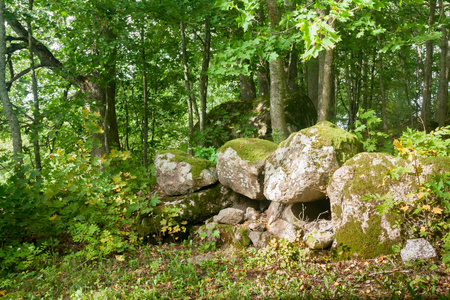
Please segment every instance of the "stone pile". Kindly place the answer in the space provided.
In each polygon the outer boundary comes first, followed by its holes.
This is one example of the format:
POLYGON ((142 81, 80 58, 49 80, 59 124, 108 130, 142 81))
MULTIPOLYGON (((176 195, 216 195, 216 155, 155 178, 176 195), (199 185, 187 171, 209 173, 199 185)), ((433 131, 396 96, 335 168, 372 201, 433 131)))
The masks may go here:
MULTIPOLYGON (((165 151, 156 155, 155 168, 158 183, 167 195, 162 200, 161 211, 168 207, 178 207, 177 221, 192 224, 206 223, 192 227, 196 240, 203 242, 215 242, 218 247, 245 247, 252 245, 257 248, 264 247, 273 239, 281 239, 305 245, 311 249, 324 249, 334 247, 342 258, 350 258, 356 255, 368 258, 391 252, 392 245, 401 241, 400 231, 394 226, 397 216, 389 213, 381 215, 375 210, 380 200, 367 199, 367 195, 389 191, 395 199, 403 198, 415 188, 407 174, 399 181, 384 183, 384 174, 396 164, 402 164, 406 166, 408 162, 400 162, 388 154, 374 153, 362 153, 362 144, 355 136, 326 121, 291 134, 280 146, 268 141, 255 138, 240 138, 225 143, 218 151, 217 165, 193 157, 179 151, 165 151)), ((158 227, 158 218, 142 216, 139 220, 144 235, 154 234, 158 227)), ((442 166, 449 172, 450 161, 439 163, 423 162, 423 176, 443 171, 442 166)))

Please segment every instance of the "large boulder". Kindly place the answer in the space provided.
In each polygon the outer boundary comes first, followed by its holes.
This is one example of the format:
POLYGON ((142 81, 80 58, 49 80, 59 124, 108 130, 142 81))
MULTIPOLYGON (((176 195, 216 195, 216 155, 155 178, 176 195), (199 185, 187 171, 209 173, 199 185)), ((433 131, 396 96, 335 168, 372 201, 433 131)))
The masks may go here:
POLYGON ((216 183, 218 179, 215 165, 213 162, 203 159, 197 158, 178 150, 166 150, 158 153, 155 158, 155 172, 157 181, 162 190, 168 195, 184 195, 198 190, 204 187, 216 183))
POLYGON ((432 174, 450 171, 450 157, 444 157, 430 158, 419 160, 423 170, 419 178, 407 173, 400 174, 398 179, 386 179, 386 174, 396 166, 406 169, 413 166, 405 160, 396 158, 388 154, 380 153, 360 153, 349 160, 333 174, 327 190, 330 201, 333 225, 335 230, 336 252, 338 259, 347 259, 356 256, 367 258, 372 258, 380 255, 392 253, 392 246, 403 241, 406 235, 396 226, 396 221, 402 221, 402 217, 390 211, 380 216, 376 207, 383 203, 380 198, 367 196, 377 194, 381 197, 387 196, 391 201, 413 201, 407 196, 416 190, 418 180, 425 182, 432 174))
POLYGON ((291 134, 288 139, 280 144, 277 150, 266 159, 265 169, 264 190, 264 194, 268 200, 284 203, 310 202, 325 198, 325 187, 334 171, 338 169, 347 159, 362 151, 362 144, 355 135, 349 133, 339 128, 330 122, 324 121, 314 126, 302 130, 296 133, 291 134))
POLYGON ((252 199, 261 200, 265 199, 263 192, 264 174, 264 167, 265 159, 268 155, 276 150, 277 145, 269 141, 253 138, 242 138, 229 141, 218 150, 217 170, 219 181, 225 186, 229 187, 236 192, 244 195, 252 199))
POLYGON ((135 224, 136 229, 140 236, 147 237, 154 235, 160 235, 162 230, 161 221, 165 220, 179 225, 185 224, 186 225, 199 223, 214 215, 218 214, 222 209, 233 206, 236 203, 241 203, 245 197, 220 184, 216 184, 210 188, 186 195, 172 197, 168 196, 162 197, 160 204, 153 209, 150 213, 140 214, 135 224))
MULTIPOLYGON (((207 123, 205 129, 202 133, 198 131, 200 125, 196 124, 194 138, 199 138, 205 146, 213 146, 217 148, 221 147, 226 142, 237 138, 250 137, 264 139, 271 139, 272 131, 271 132, 270 102, 268 97, 266 98, 258 98, 252 101, 239 101, 225 102, 214 108, 207 114, 207 123)), ((315 124, 317 120, 317 113, 314 105, 307 95, 298 93, 300 94, 287 95, 284 110, 288 132, 292 133, 315 124)))

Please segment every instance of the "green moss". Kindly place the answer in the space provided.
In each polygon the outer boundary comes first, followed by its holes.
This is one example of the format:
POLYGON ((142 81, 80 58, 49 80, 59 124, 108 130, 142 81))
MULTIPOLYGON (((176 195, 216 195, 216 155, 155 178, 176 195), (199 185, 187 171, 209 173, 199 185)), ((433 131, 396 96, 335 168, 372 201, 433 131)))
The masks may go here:
POLYGON ((333 257, 334 260, 345 260, 354 258, 354 254, 356 254, 360 257, 365 258, 373 258, 382 255, 392 254, 392 246, 398 243, 396 240, 392 241, 387 239, 382 243, 379 239, 383 232, 383 228, 381 226, 381 217, 377 214, 374 213, 368 220, 368 228, 365 228, 365 233, 361 227, 362 222, 351 219, 335 233, 335 238, 338 243, 337 249, 334 250, 333 257))
POLYGON ((450 172, 450 157, 444 156, 440 156, 436 157, 432 157, 420 158, 420 163, 423 165, 428 165, 432 164, 433 166, 433 175, 442 174, 448 172, 450 172))
POLYGON ((340 219, 341 219, 342 215, 342 209, 340 205, 336 204, 333 205, 331 210, 334 215, 333 218, 340 219))
MULTIPOLYGON (((311 127, 301 130, 300 133, 311 137, 316 135, 317 138, 313 146, 317 147, 326 146, 333 146, 335 150, 337 160, 339 165, 341 165, 356 154, 363 151, 363 146, 360 140, 355 135, 348 132, 327 121, 323 121, 311 127)), ((293 138, 296 133, 292 133, 288 139, 280 144, 279 148, 284 147, 288 147, 292 142, 293 138)))
POLYGON ((232 205, 234 192, 230 189, 227 188, 226 191, 222 191, 222 184, 216 184, 210 188, 194 193, 187 195, 171 197, 170 196, 162 197, 161 202, 150 214, 139 215, 134 226, 140 236, 145 237, 159 232, 161 219, 162 220, 166 217, 162 215, 167 209, 167 207, 172 207, 174 203, 178 203, 177 206, 181 208, 181 212, 179 216, 175 217, 174 221, 181 223, 182 221, 193 222, 200 222, 217 213, 221 210, 232 205))
POLYGON ((255 138, 238 138, 230 141, 224 144, 219 150, 219 152, 225 152, 227 148, 231 148, 235 150, 240 158, 247 161, 251 163, 258 161, 262 161, 271 153, 277 149, 277 144, 269 141, 255 138))
POLYGON ((202 171, 210 168, 215 167, 215 163, 208 160, 194 157, 182 151, 178 150, 163 150, 158 152, 159 155, 169 153, 176 155, 170 160, 173 162, 185 162, 191 165, 192 167, 191 172, 194 180, 199 177, 202 171))

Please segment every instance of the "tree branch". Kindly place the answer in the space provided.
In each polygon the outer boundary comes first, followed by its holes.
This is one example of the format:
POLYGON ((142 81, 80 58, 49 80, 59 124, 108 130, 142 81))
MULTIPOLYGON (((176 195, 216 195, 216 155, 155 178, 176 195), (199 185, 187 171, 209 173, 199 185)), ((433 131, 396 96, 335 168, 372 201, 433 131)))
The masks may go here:
MULTIPOLYGON (((31 71, 31 69, 30 67, 24 70, 23 70, 12 78, 6 83, 8 92, 10 90, 12 85, 14 82, 15 81, 27 74, 31 71)), ((36 69, 44 66, 41 64, 39 64, 34 67, 36 69)))

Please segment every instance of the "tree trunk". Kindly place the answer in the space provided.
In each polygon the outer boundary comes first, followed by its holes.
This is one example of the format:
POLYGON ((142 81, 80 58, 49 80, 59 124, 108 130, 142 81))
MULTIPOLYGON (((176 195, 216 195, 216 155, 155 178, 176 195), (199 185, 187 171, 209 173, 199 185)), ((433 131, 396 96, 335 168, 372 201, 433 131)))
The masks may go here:
MULTIPOLYGON (((378 52, 379 50, 378 57, 379 76, 380 84, 380 90, 382 106, 382 117, 383 131, 388 134, 387 115, 387 105, 386 101, 385 90, 383 72, 383 65, 382 54, 380 51, 382 47, 382 39, 380 34, 377 34, 378 46, 378 52)), ((376 23, 376 16, 374 15, 375 25, 376 23)))
MULTIPOLYGON (((270 72, 270 111, 271 119, 272 135, 274 142, 278 143, 287 138, 288 134, 285 118, 284 111, 285 92, 284 79, 283 59, 280 55, 277 59, 269 62, 270 72)), ((270 22, 270 28, 273 34, 277 29, 281 17, 279 9, 277 5, 277 0, 267 0, 268 14, 270 22)))
MULTIPOLYGON (((437 99, 436 112, 436 121, 439 127, 445 126, 448 114, 448 89, 447 66, 447 45, 448 43, 447 38, 447 34, 446 25, 442 24, 441 27, 442 36, 441 39, 441 57, 440 76, 437 99)), ((440 0, 440 6, 443 11, 443 4, 440 0)))
POLYGON ((142 64, 143 88, 143 107, 144 111, 143 118, 143 166, 147 171, 148 165, 148 160, 147 162, 148 156, 148 99, 147 76, 146 60, 145 49, 145 43, 144 28, 141 31, 141 40, 142 46, 141 50, 142 64))
POLYGON ((299 92, 299 88, 297 83, 298 67, 298 55, 299 57, 298 51, 295 46, 296 45, 293 45, 291 50, 287 57, 286 58, 286 76, 286 93, 289 94, 294 94, 299 92))
POLYGON ((191 140, 193 132, 194 125, 193 116, 193 104, 195 101, 195 97, 192 91, 189 79, 189 74, 188 61, 186 45, 185 27, 183 21, 180 22, 180 27, 182 46, 182 52, 184 69, 185 89, 188 94, 187 105, 188 105, 189 131, 188 152, 192 154, 192 149, 191 140))
POLYGON ((268 70, 269 70, 268 62, 264 60, 263 63, 264 66, 260 66, 258 69, 257 73, 258 87, 258 93, 259 97, 262 97, 270 95, 270 85, 269 74, 268 70))
POLYGON ((20 129, 20 125, 18 119, 13 110, 12 104, 10 101, 6 85, 6 79, 5 75, 6 69, 6 40, 5 17, 5 2, 0 0, 0 97, 2 101, 3 109, 9 124, 13 144, 14 158, 18 163, 22 164, 23 162, 21 157, 22 151, 22 142, 20 129))
MULTIPOLYGON (((433 43, 431 39, 426 42, 426 55, 424 69, 424 83, 422 96, 423 100, 422 107, 422 112, 421 116, 424 124, 425 130, 430 130, 430 123, 432 114, 431 109, 432 82, 432 71, 433 43)), ((430 0, 430 11, 428 19, 428 33, 432 32, 431 31, 434 20, 434 15, 436 7, 436 0, 430 0)))
POLYGON ((307 66, 307 79, 308 95, 309 97, 312 101, 317 111, 318 107, 318 103, 319 81, 319 59, 317 58, 312 58, 308 61, 307 66))
POLYGON ((200 130, 203 131, 205 127, 206 119, 207 90, 208 84, 208 77, 207 72, 209 67, 210 59, 210 44, 211 38, 210 23, 208 18, 205 18, 205 26, 204 39, 202 42, 203 53, 202 68, 200 76, 199 84, 200 94, 200 109, 199 122, 200 130))
MULTIPOLYGON (((35 165, 36 169, 40 170, 42 169, 40 152, 39 137, 40 112, 37 81, 36 77, 35 68, 34 57, 33 52, 29 49, 32 49, 32 28, 31 21, 27 21, 28 33, 28 38, 29 54, 30 66, 32 81, 32 91, 34 103, 33 118, 34 116, 33 125, 33 136, 32 138, 34 151, 35 165)), ((29 10, 32 11, 33 7, 33 0, 29 0, 29 10)))
MULTIPOLYGON (((101 114, 98 122, 103 132, 92 133, 92 137, 100 141, 100 145, 93 147, 92 154, 95 156, 100 156, 108 152, 114 148, 120 149, 120 143, 115 109, 116 71, 116 64, 117 50, 115 47, 110 55, 106 58, 102 73, 92 73, 88 75, 71 75, 70 72, 59 72, 63 77, 76 86, 83 92, 87 94, 87 96, 91 101, 88 106, 101 114)), ((39 59, 42 67, 47 67, 51 69, 65 70, 63 65, 50 51, 45 45, 38 41, 33 37, 31 37, 32 51, 39 59)), ((15 33, 20 37, 28 39, 28 32, 20 23, 16 18, 9 18, 7 21, 15 33)), ((113 44, 116 37, 112 29, 105 24, 99 32, 100 37, 113 44)))
POLYGON ((256 97, 256 91, 255 84, 253 78, 253 76, 248 76, 248 77, 242 74, 239 75, 240 87, 240 100, 245 101, 251 101, 255 99, 256 97))
POLYGON ((333 96, 333 65, 334 49, 326 50, 324 60, 323 67, 322 88, 318 112, 318 122, 328 120, 330 120, 331 108, 333 96))

